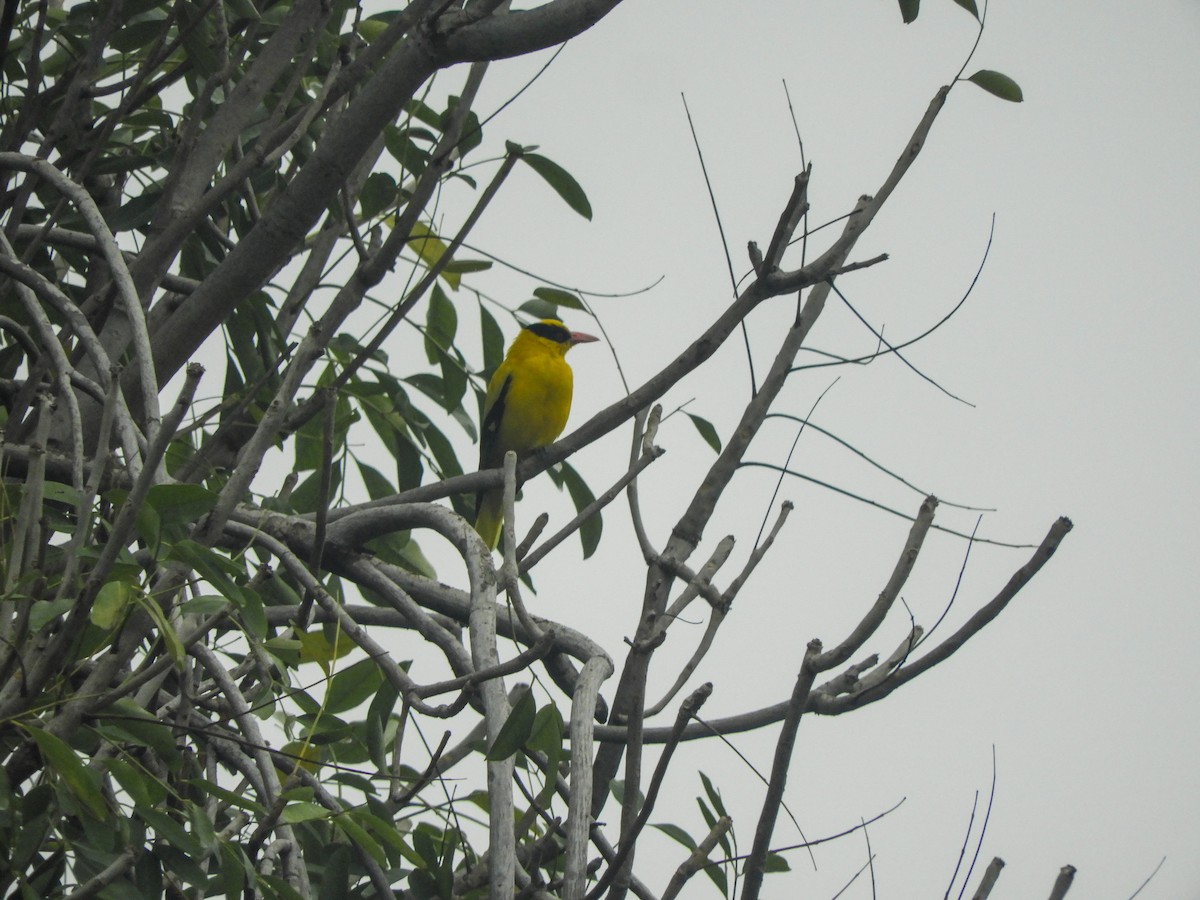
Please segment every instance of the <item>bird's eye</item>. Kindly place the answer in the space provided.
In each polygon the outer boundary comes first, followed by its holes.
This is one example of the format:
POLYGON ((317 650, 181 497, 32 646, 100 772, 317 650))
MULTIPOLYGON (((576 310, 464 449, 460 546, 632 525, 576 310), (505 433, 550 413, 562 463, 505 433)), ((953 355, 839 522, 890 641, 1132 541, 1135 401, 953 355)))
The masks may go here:
POLYGON ((526 325, 525 329, 541 337, 560 343, 568 343, 571 338, 571 333, 565 326, 558 322, 540 321, 526 325))

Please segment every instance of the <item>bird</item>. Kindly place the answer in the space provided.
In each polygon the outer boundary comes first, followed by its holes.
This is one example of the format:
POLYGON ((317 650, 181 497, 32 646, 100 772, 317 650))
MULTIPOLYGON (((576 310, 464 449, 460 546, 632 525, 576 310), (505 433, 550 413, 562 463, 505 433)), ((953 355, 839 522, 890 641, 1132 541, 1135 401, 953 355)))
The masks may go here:
MULTIPOLYGON (((515 451, 519 458, 554 441, 565 428, 572 402, 573 373, 565 358, 567 352, 577 344, 594 342, 599 339, 589 334, 571 331, 557 318, 545 318, 524 326, 517 334, 489 382, 482 413, 479 468, 483 470, 501 467, 507 451, 515 451)), ((498 542, 502 518, 502 488, 493 488, 477 493, 475 530, 493 550, 498 542)))

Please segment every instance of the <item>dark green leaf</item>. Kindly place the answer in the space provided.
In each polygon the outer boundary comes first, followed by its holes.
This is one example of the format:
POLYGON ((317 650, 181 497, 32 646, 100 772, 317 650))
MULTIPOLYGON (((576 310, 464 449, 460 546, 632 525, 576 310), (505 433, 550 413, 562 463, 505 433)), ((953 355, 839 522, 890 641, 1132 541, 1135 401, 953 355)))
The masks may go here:
POLYGON ((53 734, 31 726, 27 729, 49 767, 57 773, 70 794, 85 809, 98 819, 105 820, 109 817, 109 811, 98 783, 96 775, 86 767, 68 744, 53 734))
POLYGON ((729 896, 728 883, 727 876, 723 867, 714 865, 707 865, 703 870, 716 887, 722 896, 729 896))
POLYGON ((148 190, 124 203, 123 205, 109 213, 105 217, 112 231, 123 231, 136 229, 144 226, 149 223, 156 205, 161 198, 162 190, 156 189, 148 190))
POLYGON ((699 772, 700 777, 705 791, 718 815, 723 816, 728 815, 721 799, 720 794, 706 774, 703 772, 699 772))
POLYGON ((453 446, 446 438, 443 433, 430 423, 422 431, 443 478, 462 474, 462 469, 453 446))
MULTIPOLYGON (((625 799, 626 784, 624 780, 620 779, 615 779, 611 782, 610 789, 612 794, 619 804, 624 805, 625 799)), ((645 798, 643 793, 639 790, 638 795, 638 807, 641 808, 645 802, 645 798)))
MULTIPOLYGON (((66 596, 53 601, 37 601, 33 603, 30 609, 28 622, 30 630, 36 633, 46 626, 49 622, 53 621, 71 609, 75 604, 75 598, 71 596, 66 596)), ((17 601, 28 602, 23 596, 13 593, 6 595, 6 600, 13 602, 17 601)))
POLYGON ((185 601, 179 605, 178 609, 182 614, 193 615, 207 616, 229 608, 229 601, 218 595, 201 595, 185 601))
POLYGON ((106 736, 126 740, 135 747, 147 747, 153 750, 159 758, 174 770, 180 763, 175 737, 169 727, 161 720, 147 711, 131 698, 120 698, 107 707, 100 716, 99 720, 106 736))
POLYGON ((396 202, 397 194, 397 186, 395 181, 390 175, 380 172, 373 172, 366 180, 358 195, 359 204, 364 218, 370 219, 391 206, 396 202))
POLYGON ((701 417, 688 413, 686 413, 700 435, 705 441, 715 452, 720 453, 722 448, 722 444, 718 434, 712 423, 701 417))
MULTIPOLYGON (((594 501, 595 497, 583 479, 569 463, 563 462, 561 466, 561 475, 578 513, 594 501)), ((600 512, 598 510, 581 524, 579 533, 585 559, 589 558, 595 551, 602 535, 603 523, 600 512)))
POLYGON ((432 871, 437 869, 440 861, 440 853, 437 845, 434 840, 432 829, 428 827, 419 827, 413 833, 413 847, 426 868, 432 871))
POLYGON ((906 24, 913 22, 917 17, 919 13, 920 0, 899 0, 899 5, 903 21, 906 24))
POLYGON ((539 154, 525 153, 521 158, 548 183, 571 208, 582 216, 590 220, 592 216, 592 209, 585 193, 576 180, 564 169, 556 163, 539 154))
POLYGON ((691 851, 697 850, 698 843, 683 829, 676 825, 668 823, 658 823, 651 826, 666 834, 691 851))
MULTIPOLYGON (((482 132, 478 117, 474 111, 468 111, 464 118, 459 138, 455 146, 459 156, 463 157, 482 142, 482 132)), ((443 130, 448 126, 460 101, 458 96, 450 96, 447 108, 440 118, 439 127, 443 130)))
POLYGON ((1023 92, 1015 81, 1002 73, 992 70, 979 70, 967 79, 997 97, 1012 102, 1023 102, 1023 92))
POLYGON ((335 714, 349 711, 373 695, 381 686, 383 678, 379 668, 373 659, 364 659, 338 672, 333 676, 326 695, 326 713, 335 714))
POLYGON ((155 809, 139 807, 135 811, 136 815, 150 827, 165 842, 186 854, 195 858, 200 858, 204 857, 204 851, 199 842, 194 836, 186 831, 181 824, 165 813, 155 809))
POLYGON ((154 807, 166 797, 166 787, 143 768, 135 768, 132 764, 121 758, 112 757, 104 760, 105 767, 133 802, 136 806, 154 807))
POLYGON ((82 498, 80 492, 72 486, 47 480, 43 485, 43 499, 61 502, 76 508, 82 498))
POLYGON ((334 845, 322 858, 323 868, 317 900, 343 900, 350 895, 349 890, 353 883, 350 872, 352 850, 349 844, 340 843, 334 845))
POLYGON ((280 816, 281 821, 288 824, 295 824, 328 818, 331 813, 319 804, 307 801, 291 802, 285 806, 280 816))
POLYGON ((503 333, 495 319, 481 301, 479 305, 483 359, 483 372, 490 375, 500 364, 504 355, 504 338, 503 333))
POLYGON ((969 12, 979 21, 979 14, 978 9, 974 0, 954 0, 957 4, 969 12))
POLYGON ((192 832, 205 848, 207 850, 212 851, 217 849, 217 840, 215 830, 212 822, 204 808, 200 805, 191 801, 185 801, 192 832))
POLYGON ((790 866, 785 857, 777 853, 768 853, 764 860, 763 871, 767 873, 780 873, 790 871, 790 866))
POLYGON ((451 260, 444 268, 443 272, 455 274, 469 274, 489 270, 493 265, 492 261, 488 260, 451 260))
POLYGON ((222 841, 220 847, 221 884, 225 897, 235 897, 242 896, 248 879, 253 878, 253 871, 248 859, 239 845, 229 841, 222 841))
POLYGON ((575 294, 563 290, 550 287, 537 287, 533 292, 536 297, 556 306, 582 311, 586 311, 584 305, 575 294))
POLYGON ((502 726, 486 756, 489 761, 504 760, 515 754, 524 746, 531 736, 536 713, 536 705, 531 691, 526 691, 516 703, 502 726))
POLYGON ((112 49, 125 53, 138 50, 150 44, 164 28, 171 24, 167 12, 161 8, 129 19, 125 25, 114 35, 110 42, 112 49))
POLYGON ((217 494, 200 485, 188 483, 166 483, 152 486, 149 490, 145 502, 157 511, 162 525, 169 525, 194 523, 214 507, 217 499, 217 494))
POLYGON ((435 284, 430 295, 430 302, 426 320, 426 335, 436 346, 444 351, 452 347, 457 331, 457 312, 453 304, 439 286, 435 284))
POLYGON ((168 655, 178 668, 182 669, 186 655, 185 649, 174 627, 167 618, 162 608, 154 598, 136 592, 133 597, 148 614, 155 624, 168 655))
POLYGON ((552 758, 561 752, 563 739, 564 725, 561 713, 552 702, 537 711, 527 743, 529 749, 544 753, 547 757, 552 758))
POLYGON ((367 489, 369 498, 374 500, 394 494, 396 490, 378 470, 360 460, 356 460, 357 467, 367 489))

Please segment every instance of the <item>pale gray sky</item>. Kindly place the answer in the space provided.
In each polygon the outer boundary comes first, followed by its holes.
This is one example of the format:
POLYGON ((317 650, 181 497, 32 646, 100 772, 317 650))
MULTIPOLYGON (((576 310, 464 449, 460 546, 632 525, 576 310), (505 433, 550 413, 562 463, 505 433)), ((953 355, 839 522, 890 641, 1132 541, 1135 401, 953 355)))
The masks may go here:
MULTIPOLYGON (((980 534, 1036 544, 1059 514, 1077 525, 1043 573, 961 654, 879 705, 849 716, 803 722, 786 800, 809 838, 838 831, 909 798, 870 832, 879 897, 941 896, 954 867, 976 789, 986 801, 994 744, 999 769, 995 806, 971 890, 993 854, 1009 862, 993 897, 1045 896, 1063 864, 1079 867, 1073 897, 1128 898, 1165 855, 1168 859, 1142 898, 1200 897, 1200 778, 1198 556, 1196 292, 1200 3, 1178 0, 1146 4, 996 0, 972 66, 1002 70, 1021 83, 1027 101, 1009 105, 966 83, 955 88, 923 154, 854 256, 891 253, 891 262, 838 281, 857 308, 895 339, 919 333, 957 302, 975 272, 995 213, 992 255, 967 306, 908 358, 975 408, 951 400, 894 360, 799 375, 785 393, 785 410, 802 415, 839 373, 814 419, 939 497, 989 507, 980 534)), ((745 241, 767 242, 800 161, 780 81, 787 79, 810 161, 814 224, 843 213, 881 182, 937 88, 957 71, 974 38, 972 19, 949 0, 926 0, 917 24, 902 27, 894 2, 629 2, 568 48, 540 81, 488 127, 488 139, 534 143, 581 180, 596 210, 592 224, 575 216, 528 172, 520 173, 473 241, 547 277, 596 292, 627 292, 664 280, 647 294, 594 302, 631 381, 641 382, 723 308, 730 295, 727 271, 679 97, 687 93, 739 275, 746 269, 745 241)), ((744 592, 697 679, 716 682, 706 713, 716 717, 785 698, 809 637, 836 643, 884 585, 908 524, 796 481, 781 492, 798 505, 778 545, 744 592)), ((534 609, 597 635, 620 662, 640 604, 642 568, 622 506, 613 508, 599 559, 579 569, 576 544, 542 567, 534 609)), ((676 761, 671 803, 656 817, 701 834, 696 767, 714 777, 734 814, 743 852, 748 849, 763 788, 728 748, 689 745, 676 761)), ((643 480, 651 537, 662 542, 712 455, 680 416, 659 435, 668 453, 643 480)), ((748 387, 744 354, 732 346, 667 401, 711 418, 726 435, 748 387)), ((793 462, 798 469, 914 512, 920 502, 815 433, 804 434, 793 462)), ((768 880, 766 896, 831 896, 867 858, 861 835, 817 850, 817 872, 803 853, 790 853, 793 873, 768 880)), ((903 596, 921 624, 930 625, 949 598, 964 551, 963 541, 933 536, 903 596)), ((727 530, 740 539, 730 571, 739 569, 774 486, 771 474, 746 470, 711 526, 701 558, 727 530)), ((976 547, 946 633, 992 596, 1029 553, 976 547)), ((620 394, 620 381, 603 347, 574 351, 577 424, 620 394)), ((869 351, 875 342, 836 301, 812 333, 811 346, 851 355, 869 351)), ((628 438, 616 435, 574 460, 598 488, 616 472, 628 438)), ((654 671, 658 691, 670 683, 703 628, 677 626, 654 671)), ((549 55, 496 65, 481 110, 493 108, 549 55)), ((760 371, 791 302, 763 307, 749 323, 760 371)), ((766 431, 752 458, 781 462, 795 433, 782 423, 766 431)), ((732 739, 763 772, 769 769, 775 729, 732 739)), ((488 291, 520 301, 539 281, 489 275, 488 291)), ((900 610, 870 648, 889 653, 907 625, 900 610)), ((565 501, 531 485, 525 503, 566 515, 565 501)), ((667 840, 652 845, 665 877, 684 851, 667 840)), ((943 507, 938 521, 970 530, 975 515, 943 507)), ((782 818, 775 844, 801 839, 782 818)), ((865 875, 844 896, 871 897, 865 875)))

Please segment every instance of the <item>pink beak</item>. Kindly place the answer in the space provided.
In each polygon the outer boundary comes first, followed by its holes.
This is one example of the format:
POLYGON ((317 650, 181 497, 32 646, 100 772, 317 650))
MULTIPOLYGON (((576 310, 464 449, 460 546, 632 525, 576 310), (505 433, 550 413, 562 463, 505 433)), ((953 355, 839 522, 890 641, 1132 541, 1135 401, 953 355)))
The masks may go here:
POLYGON ((570 346, 582 343, 595 342, 599 340, 597 337, 581 332, 570 332, 570 346))

